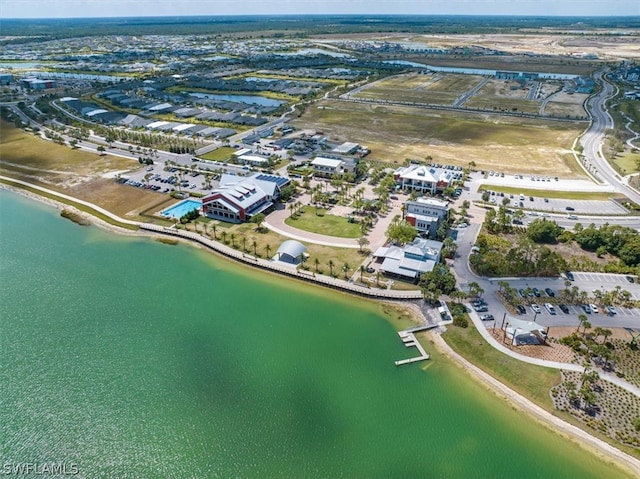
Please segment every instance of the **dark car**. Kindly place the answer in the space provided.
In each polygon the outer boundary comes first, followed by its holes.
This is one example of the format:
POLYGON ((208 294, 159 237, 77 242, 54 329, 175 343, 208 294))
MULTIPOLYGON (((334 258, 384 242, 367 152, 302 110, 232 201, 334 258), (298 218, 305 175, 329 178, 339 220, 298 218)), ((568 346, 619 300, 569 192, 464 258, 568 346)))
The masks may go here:
POLYGON ((523 290, 522 288, 518 290, 518 292, 522 298, 526 297, 526 293, 524 289, 523 290))
POLYGON ((631 276, 626 276, 625 279, 630 283, 634 283, 635 281, 633 277, 631 276))
POLYGON ((566 209, 568 211, 575 211, 575 208, 570 206, 567 206, 566 209))
POLYGON ((547 295, 551 297, 555 297, 555 292, 550 288, 545 288, 545 291, 547 295))
POLYGON ((569 281, 574 281, 574 278, 575 280, 573 273, 569 271, 567 271, 566 270, 565 275, 569 281))
POLYGON ((567 306, 564 304, 559 304, 558 306, 561 311, 566 314, 569 314, 569 310, 567 306))
POLYGON ((533 288, 532 292, 535 297, 540 297, 541 295, 540 290, 539 292, 538 288, 533 288))
POLYGON ((526 314, 526 308, 522 305, 518 304, 516 307, 518 314, 526 314))
POLYGON ((590 306, 586 304, 585 303, 582 307, 585 313, 590 314, 591 314, 592 311, 590 306))

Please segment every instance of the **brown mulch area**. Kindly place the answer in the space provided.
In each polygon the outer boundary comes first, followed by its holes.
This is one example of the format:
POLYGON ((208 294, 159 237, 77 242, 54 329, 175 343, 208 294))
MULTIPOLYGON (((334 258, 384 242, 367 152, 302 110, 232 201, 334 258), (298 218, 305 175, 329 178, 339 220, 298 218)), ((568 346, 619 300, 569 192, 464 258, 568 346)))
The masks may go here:
MULTIPOLYGON (((503 342, 504 337, 503 332, 500 328, 496 328, 487 330, 496 340, 513 351, 526 356, 545 360, 569 363, 573 363, 575 359, 575 354, 572 349, 564 345, 550 341, 545 345, 524 345, 520 346, 510 345, 509 342, 503 342)), ((558 337, 554 330, 566 328, 550 328, 549 334, 550 338, 558 337)), ((574 330, 576 328, 568 328, 574 330)))

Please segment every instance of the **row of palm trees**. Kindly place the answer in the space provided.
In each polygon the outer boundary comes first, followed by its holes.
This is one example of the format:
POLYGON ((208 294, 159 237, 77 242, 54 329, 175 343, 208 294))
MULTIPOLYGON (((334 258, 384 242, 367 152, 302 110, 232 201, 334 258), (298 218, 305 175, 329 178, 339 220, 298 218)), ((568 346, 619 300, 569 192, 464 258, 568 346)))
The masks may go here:
MULTIPOLYGON (((235 249, 237 236, 235 232, 228 233, 224 228, 220 233, 220 237, 223 243, 227 244, 230 242, 235 249)), ((218 240, 217 227, 216 223, 212 222, 205 225, 203 233, 213 239, 218 240)), ((346 261, 341 267, 345 279, 348 279, 348 272, 352 269, 346 261)), ((331 276, 335 276, 334 271, 336 264, 333 259, 328 259, 327 266, 329 267, 331 276)), ((251 238, 251 246, 254 252, 254 256, 258 257, 257 249, 258 245, 256 238, 251 238)), ((240 239, 242 245, 242 249, 248 253, 247 244, 247 237, 243 235, 240 239)), ((267 258, 271 256, 272 247, 269 243, 263 247, 267 258)), ((316 273, 319 273, 320 261, 316 256, 314 263, 316 273)), ((302 260, 303 266, 309 258, 303 255, 302 260)), ((360 267, 361 279, 365 270, 364 266, 360 267)), ((195 231, 198 232, 198 223, 194 222, 195 231)))

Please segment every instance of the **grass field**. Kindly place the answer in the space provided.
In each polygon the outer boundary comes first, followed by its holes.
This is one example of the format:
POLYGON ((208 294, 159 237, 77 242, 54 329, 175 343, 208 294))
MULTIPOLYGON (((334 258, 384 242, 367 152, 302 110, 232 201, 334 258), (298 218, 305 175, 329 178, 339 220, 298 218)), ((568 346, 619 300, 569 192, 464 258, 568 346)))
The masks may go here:
MULTIPOLYGON (((269 245, 269 257, 273 256, 281 244, 290 238, 288 238, 266 229, 257 232, 255 224, 235 224, 225 223, 201 217, 198 221, 198 231, 202 233, 206 224, 208 233, 213 236, 211 223, 216 223, 216 233, 219 241, 223 240, 221 233, 225 231, 227 244, 232 245, 231 234, 235 235, 235 245, 237 249, 243 250, 243 239, 245 237, 246 253, 254 255, 253 241, 256 240, 256 251, 259 257, 267 259, 267 245, 269 245)), ((333 261, 335 276, 344 277, 341 268, 345 263, 349 265, 350 270, 349 274, 356 272, 366 257, 356 249, 350 248, 337 248, 309 243, 304 243, 307 248, 309 258, 306 264, 310 271, 316 272, 315 259, 318 258, 318 273, 329 275, 329 260, 333 261)), ((188 229, 195 231, 194 223, 188 225, 188 229)))
POLYGON ((139 169, 141 167, 136 161, 108 155, 100 156, 94 153, 73 149, 44 140, 14 127, 10 124, 3 122, 0 126, 0 171, 9 176, 53 189, 99 205, 120 216, 136 219, 144 219, 139 215, 142 211, 164 203, 168 197, 151 191, 118 184, 112 179, 102 178, 108 172, 139 169))
POLYGON ((619 154, 613 159, 613 161, 624 175, 635 173, 640 170, 636 165, 636 161, 640 160, 640 153, 626 152, 625 153, 619 154))
POLYGON ((296 127, 322 130, 331 140, 344 141, 355 141, 371 149, 371 158, 401 165, 405 158, 424 158, 430 155, 435 162, 465 166, 473 160, 479 169, 494 170, 552 176, 575 176, 582 175, 570 152, 573 141, 583 129, 583 125, 572 122, 546 122, 541 120, 405 107, 351 103, 328 100, 307 108, 302 117, 292 122, 296 127))
POLYGON ((231 158, 232 154, 237 150, 231 147, 220 147, 199 157, 201 158, 213 161, 223 162, 231 158))
POLYGON ((21 185, 8 180, 0 180, 2 182, 15 187, 35 194, 39 196, 51 199, 64 204, 69 205, 81 211, 96 217, 109 224, 131 230, 138 230, 137 226, 119 222, 104 214, 90 207, 71 200, 60 198, 59 196, 21 185))
POLYGON ((394 76, 377 82, 354 96, 356 98, 423 103, 441 105, 450 105, 461 95, 471 89, 482 80, 482 77, 471 75, 459 75, 455 74, 447 75, 421 75, 413 73, 405 75, 394 76))
POLYGON ((624 196, 613 192, 609 193, 605 192, 564 191, 549 190, 525 188, 501 186, 486 184, 481 184, 478 190, 487 190, 517 195, 522 194, 526 196, 530 196, 546 198, 581 200, 600 200, 604 201, 613 198, 623 198, 624 196))
POLYGON ((488 345, 471 323, 468 328, 450 327, 442 337, 452 348, 462 356, 512 389, 527 397, 531 398, 537 403, 549 411, 554 411, 553 405, 549 396, 549 391, 551 387, 560 383, 561 379, 559 371, 525 363, 512 358, 488 345))
POLYGON ((362 235, 359 224, 355 223, 350 223, 344 217, 327 214, 322 209, 318 209, 318 215, 315 214, 315 208, 311 207, 303 207, 300 216, 291 216, 285 219, 285 224, 298 229, 315 233, 344 238, 357 238, 362 235))
POLYGON ((97 176, 110 172, 123 170, 136 169, 141 166, 133 160, 108 155, 102 156, 95 153, 72 149, 40 138, 16 128, 11 124, 0 120, 0 166, 7 174, 27 180, 37 180, 62 186, 81 182, 90 177, 97 176))

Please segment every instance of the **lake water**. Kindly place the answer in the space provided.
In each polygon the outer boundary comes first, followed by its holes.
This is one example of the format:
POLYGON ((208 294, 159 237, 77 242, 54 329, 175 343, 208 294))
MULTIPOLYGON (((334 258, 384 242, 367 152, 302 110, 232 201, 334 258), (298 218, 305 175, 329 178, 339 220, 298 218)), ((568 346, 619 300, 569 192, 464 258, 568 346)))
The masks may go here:
POLYGON ((59 462, 79 467, 78 477, 95 478, 419 478, 615 478, 624 476, 583 450, 513 410, 427 346, 433 358, 427 363, 396 367, 393 361, 411 355, 375 304, 242 267, 186 245, 168 246, 148 239, 119 236, 64 220, 51 208, 0 190, 0 385, 0 456, 4 464, 59 462))
POLYGON ((254 104, 262 106, 278 106, 287 102, 256 95, 246 95, 224 94, 216 94, 200 93, 194 92, 189 95, 199 98, 205 98, 221 100, 241 103, 250 104, 254 104))

